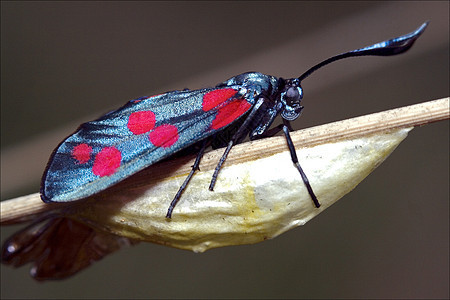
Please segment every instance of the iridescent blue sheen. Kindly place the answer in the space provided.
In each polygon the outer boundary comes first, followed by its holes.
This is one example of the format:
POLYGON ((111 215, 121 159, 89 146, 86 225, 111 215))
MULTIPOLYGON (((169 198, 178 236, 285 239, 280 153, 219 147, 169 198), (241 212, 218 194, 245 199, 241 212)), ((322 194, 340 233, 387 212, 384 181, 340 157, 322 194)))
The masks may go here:
MULTIPOLYGON (((249 110, 239 114, 227 124, 234 124, 239 119, 243 119, 245 128, 241 127, 238 131, 241 135, 232 140, 237 143, 242 139, 242 133, 249 134, 251 139, 261 138, 274 132, 268 129, 279 114, 282 118, 285 126, 289 126, 289 121, 296 119, 304 108, 300 104, 303 94, 300 84, 302 80, 324 65, 343 58, 367 55, 385 56, 398 54, 408 50, 425 29, 428 23, 424 23, 415 31, 406 35, 332 57, 314 66, 299 77, 287 80, 255 72, 245 73, 231 78, 213 88, 194 90, 174 91, 151 97, 143 97, 130 101, 122 107, 96 120, 82 124, 75 133, 67 138, 53 151, 42 179, 41 190, 41 198, 47 202, 65 202, 87 197, 103 190, 141 170, 190 146, 207 138, 213 138, 216 133, 229 130, 229 126, 214 129, 213 122, 220 113, 220 109, 237 99, 248 102, 249 110), (155 116, 155 127, 165 124, 174 125, 178 131, 177 141, 166 147, 156 146, 150 142, 148 133, 134 134, 126 127, 132 113, 151 110, 155 116), (120 166, 107 176, 95 175, 93 169, 95 157, 103 148, 114 147, 121 153, 120 166), (206 111, 203 109, 204 97, 207 93, 233 88, 237 93, 214 108, 206 111), (86 144, 93 149, 87 162, 80 163, 73 154, 74 148, 81 144, 86 144)), ((290 148, 292 157, 296 157, 295 151, 290 148)), ((310 194, 314 198, 312 188, 310 194)))

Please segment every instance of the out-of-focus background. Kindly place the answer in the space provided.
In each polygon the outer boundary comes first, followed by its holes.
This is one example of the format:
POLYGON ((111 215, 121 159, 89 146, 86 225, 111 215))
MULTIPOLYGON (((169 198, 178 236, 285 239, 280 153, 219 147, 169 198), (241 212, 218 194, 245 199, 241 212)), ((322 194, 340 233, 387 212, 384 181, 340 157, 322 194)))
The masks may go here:
MULTIPOLYGON (((263 2, 13 2, 1 1, 1 200, 38 191, 40 178, 50 153, 59 142, 80 124, 122 105, 130 99, 176 89, 208 87, 245 71, 255 71, 287 78, 297 76, 314 64, 333 55, 411 32, 426 20, 430 21, 429 27, 408 53, 394 57, 366 57, 349 59, 330 65, 303 81, 305 112, 295 125, 297 129, 449 96, 449 1, 379 2, 375 1, 263 2)), ((8 298, 200 298, 354 298, 445 298, 449 296, 449 125, 446 121, 415 129, 386 162, 350 194, 306 225, 260 244, 216 249, 200 254, 144 243, 115 253, 75 276, 63 281, 39 283, 28 277, 29 267, 15 269, 1 265, 1 298, 8 298)), ((21 226, 1 228, 2 241, 21 226)))

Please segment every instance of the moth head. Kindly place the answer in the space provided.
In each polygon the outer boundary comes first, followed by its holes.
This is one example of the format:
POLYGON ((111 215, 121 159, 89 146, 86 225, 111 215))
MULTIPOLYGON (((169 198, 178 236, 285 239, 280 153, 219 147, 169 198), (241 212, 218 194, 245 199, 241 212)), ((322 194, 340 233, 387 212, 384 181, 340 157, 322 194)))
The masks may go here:
POLYGON ((281 115, 283 119, 290 121, 294 120, 298 118, 303 108, 300 103, 303 96, 303 91, 300 85, 300 81, 296 78, 292 79, 287 79, 285 85, 280 95, 280 99, 282 106, 281 115))

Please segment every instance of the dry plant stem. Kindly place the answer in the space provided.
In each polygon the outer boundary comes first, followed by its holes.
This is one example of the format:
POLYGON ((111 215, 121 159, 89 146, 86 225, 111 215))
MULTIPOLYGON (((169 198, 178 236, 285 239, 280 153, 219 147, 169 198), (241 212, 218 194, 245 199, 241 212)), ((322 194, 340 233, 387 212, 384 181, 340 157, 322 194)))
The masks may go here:
MULTIPOLYGON (((417 126, 448 119, 450 118, 449 98, 441 99, 395 109, 327 124, 293 132, 291 136, 295 146, 299 148, 336 141, 343 138, 351 138, 386 131, 397 128, 417 126)), ((12 224, 22 222, 34 215, 67 205, 72 203, 61 203, 47 204, 41 201, 38 193, 36 193, 1 202, 1 225, 12 224)), ((249 160, 255 156, 264 157, 286 150, 287 146, 284 137, 280 136, 251 142, 235 146, 224 164, 230 165, 249 160)), ((152 166, 151 173, 141 172, 139 177, 132 176, 133 182, 127 181, 127 185, 139 182, 149 182, 167 177, 189 173, 194 159, 181 158, 152 166), (174 170, 167 173, 167 169, 174 170)), ((214 168, 224 149, 219 149, 206 154, 200 166, 201 170, 209 170, 214 168)))

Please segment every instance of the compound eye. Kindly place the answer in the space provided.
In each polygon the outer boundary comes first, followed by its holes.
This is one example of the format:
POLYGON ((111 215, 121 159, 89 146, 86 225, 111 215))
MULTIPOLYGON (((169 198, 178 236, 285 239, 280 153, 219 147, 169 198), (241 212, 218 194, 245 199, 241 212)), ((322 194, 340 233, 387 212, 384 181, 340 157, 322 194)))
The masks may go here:
POLYGON ((298 99, 300 94, 297 88, 291 87, 290 86, 286 92, 286 97, 290 99, 298 99))

